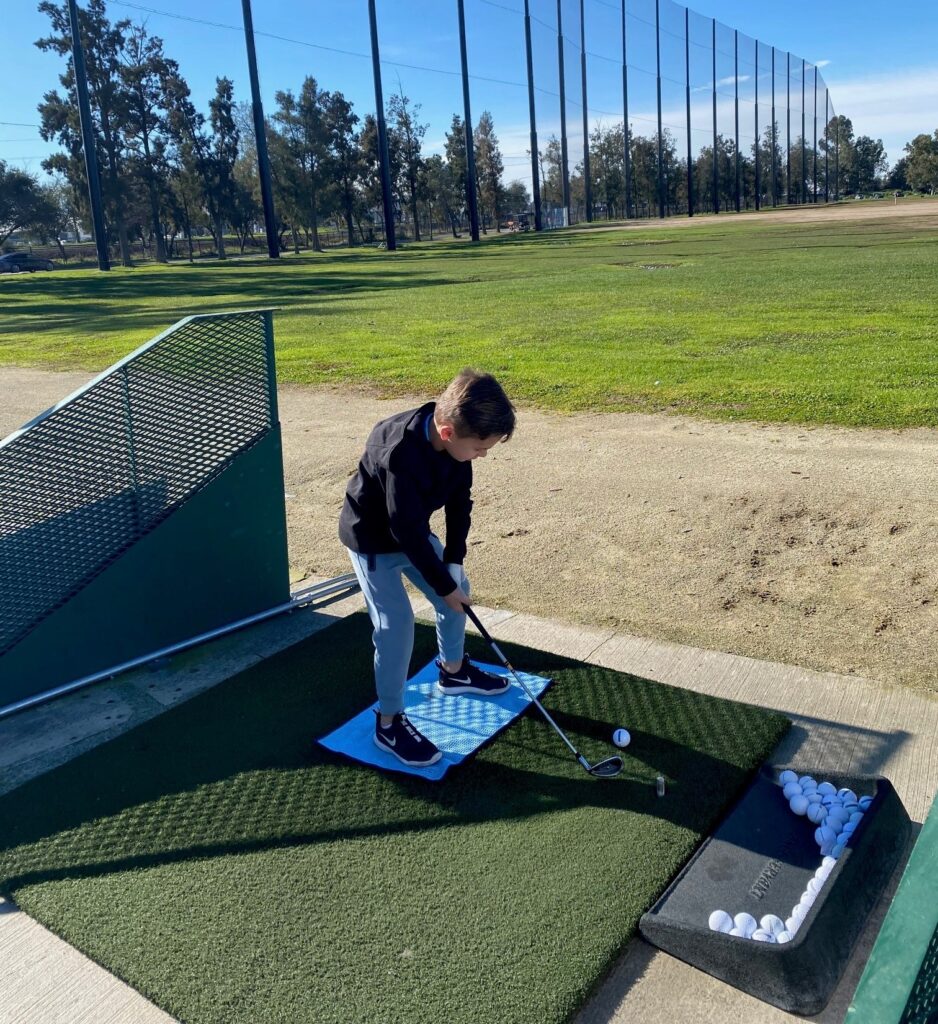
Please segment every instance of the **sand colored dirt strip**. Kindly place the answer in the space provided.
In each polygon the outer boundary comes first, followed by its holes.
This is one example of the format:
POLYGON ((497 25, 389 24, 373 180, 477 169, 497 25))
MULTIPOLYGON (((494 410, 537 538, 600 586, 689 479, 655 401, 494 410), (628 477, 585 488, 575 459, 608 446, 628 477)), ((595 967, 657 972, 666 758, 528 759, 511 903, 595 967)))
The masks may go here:
MULTIPOLYGON (((858 675, 938 694, 934 652, 938 647, 938 433, 925 429, 899 432, 712 423, 662 415, 622 414, 558 416, 522 409, 516 438, 476 464, 475 504, 467 570, 482 604, 811 668, 858 675)), ((367 395, 285 386, 280 391, 291 560, 294 579, 348 572, 350 567, 335 532, 345 486, 373 421, 425 399, 381 401, 367 395)), ((5 435, 88 380, 87 374, 4 368, 0 370, 0 435, 5 435)))

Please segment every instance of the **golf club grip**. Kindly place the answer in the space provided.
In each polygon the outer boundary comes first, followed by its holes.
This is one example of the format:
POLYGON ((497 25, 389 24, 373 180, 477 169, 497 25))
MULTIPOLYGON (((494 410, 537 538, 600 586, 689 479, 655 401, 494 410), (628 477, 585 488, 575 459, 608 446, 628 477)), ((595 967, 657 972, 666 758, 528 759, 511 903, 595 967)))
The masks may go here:
POLYGON ((476 614, 472 609, 470 605, 464 603, 463 606, 465 612, 479 631, 484 640, 490 645, 494 645, 494 640, 483 625, 476 614))
POLYGON ((463 606, 467 614, 476 626, 484 640, 487 642, 504 666, 514 673, 513 668, 495 641, 487 631, 469 605, 464 604, 463 606))

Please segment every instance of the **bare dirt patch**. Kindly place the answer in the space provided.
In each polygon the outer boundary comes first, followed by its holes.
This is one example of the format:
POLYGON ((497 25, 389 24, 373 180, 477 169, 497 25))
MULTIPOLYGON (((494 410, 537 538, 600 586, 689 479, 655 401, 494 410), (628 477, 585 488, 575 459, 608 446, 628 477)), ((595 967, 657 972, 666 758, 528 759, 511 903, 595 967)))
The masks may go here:
MULTIPOLYGON (((853 673, 938 694, 934 655, 938 645, 938 433, 929 430, 887 431, 712 423, 681 417, 624 413, 560 416, 522 409, 516 438, 475 464, 475 504, 467 567, 479 603, 822 670, 853 673)), ((292 577, 348 572, 348 559, 335 534, 348 474, 354 471, 367 432, 377 419, 425 399, 383 401, 360 393, 283 387, 280 392, 292 577)), ((85 382, 88 375, 0 368, 0 435, 4 435, 85 382)))

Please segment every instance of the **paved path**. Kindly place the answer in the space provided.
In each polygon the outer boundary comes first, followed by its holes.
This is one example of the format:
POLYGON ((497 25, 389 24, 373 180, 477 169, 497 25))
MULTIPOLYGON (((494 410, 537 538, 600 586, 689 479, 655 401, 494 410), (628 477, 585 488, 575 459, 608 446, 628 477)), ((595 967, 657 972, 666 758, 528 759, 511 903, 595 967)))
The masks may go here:
MULTIPOLYGON (((482 620, 498 639, 521 643, 705 693, 774 708, 789 714, 795 724, 774 754, 776 760, 889 776, 914 821, 922 822, 938 784, 938 704, 901 689, 887 689, 854 676, 841 676, 649 640, 615 632, 573 627, 534 617, 478 608, 482 620)), ((0 793, 74 757, 362 607, 357 594, 316 610, 302 610, 187 653, 154 670, 141 670, 0 721, 0 793)), ((0 1024, 171 1024, 171 1018, 7 902, 0 902, 0 1024)), ((749 1024, 802 1020, 764 1004, 635 939, 577 1019, 577 1024, 607 1024, 744 1020, 749 1024)), ((887 889, 859 942, 842 981, 825 1011, 813 1020, 840 1024, 892 894, 887 889)), ((428 618, 429 604, 415 605, 418 614, 428 618)))

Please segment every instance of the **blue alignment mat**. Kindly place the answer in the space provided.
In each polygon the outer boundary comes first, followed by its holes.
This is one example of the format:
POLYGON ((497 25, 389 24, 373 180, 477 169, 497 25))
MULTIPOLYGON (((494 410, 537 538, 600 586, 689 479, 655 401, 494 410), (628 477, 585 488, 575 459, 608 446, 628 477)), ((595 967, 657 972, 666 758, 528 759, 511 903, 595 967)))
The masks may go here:
MULTIPOLYGON (((318 741, 328 749, 379 769, 399 771, 433 780, 440 780, 452 766, 464 760, 485 742, 507 726, 532 703, 523 690, 512 678, 510 688, 499 696, 485 697, 473 694, 442 695, 437 688, 438 669, 433 660, 407 682, 405 692, 405 712, 415 727, 441 750, 442 758, 433 765, 422 768, 406 766, 391 754, 378 748, 373 741, 376 703, 318 741)), ((535 696, 540 696, 552 680, 543 677, 517 672, 535 696)), ((494 674, 511 678, 509 673, 501 667, 474 661, 483 669, 494 674)))

